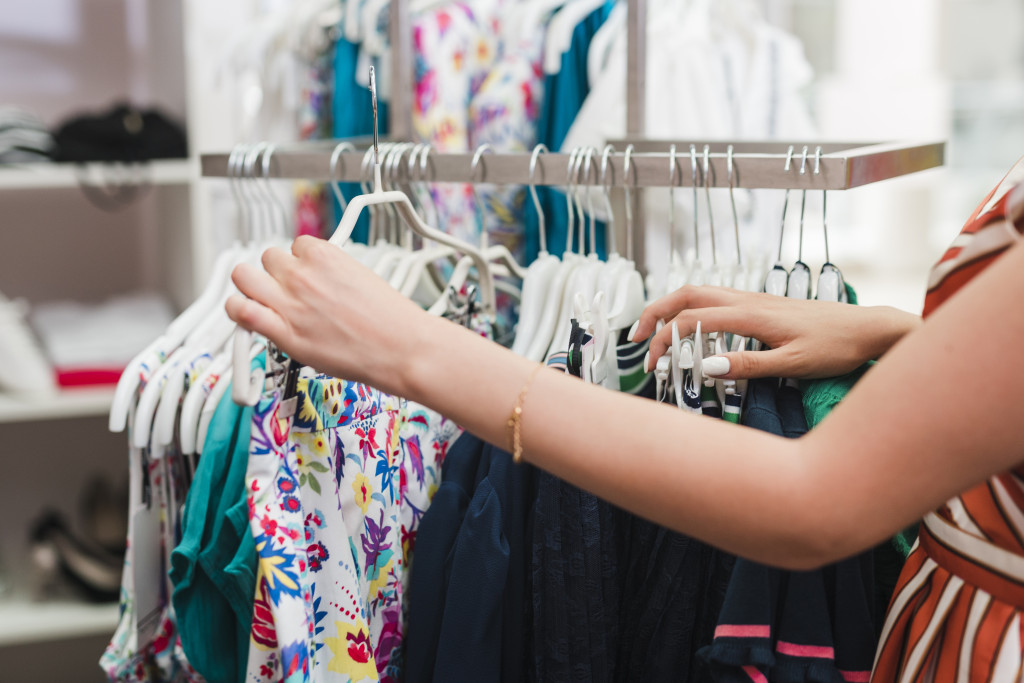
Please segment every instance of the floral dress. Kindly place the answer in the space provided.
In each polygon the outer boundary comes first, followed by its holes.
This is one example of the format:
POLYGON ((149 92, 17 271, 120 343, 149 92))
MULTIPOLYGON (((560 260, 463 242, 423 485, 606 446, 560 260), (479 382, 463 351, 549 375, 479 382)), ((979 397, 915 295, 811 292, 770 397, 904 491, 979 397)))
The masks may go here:
POLYGON ((416 530, 439 480, 441 460, 459 431, 453 423, 410 403, 360 384, 346 382, 304 370, 297 383, 296 395, 286 399, 281 388, 263 396, 254 411, 249 465, 246 480, 251 526, 259 557, 247 681, 389 681, 401 679, 405 586, 416 530))

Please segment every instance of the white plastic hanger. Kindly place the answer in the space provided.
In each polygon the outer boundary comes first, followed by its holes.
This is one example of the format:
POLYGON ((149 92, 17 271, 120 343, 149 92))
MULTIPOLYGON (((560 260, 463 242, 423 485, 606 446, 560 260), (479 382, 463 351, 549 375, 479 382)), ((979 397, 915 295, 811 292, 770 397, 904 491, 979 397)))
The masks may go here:
POLYGON ((547 251, 545 216, 539 201, 534 180, 538 157, 541 152, 547 153, 549 149, 543 144, 537 144, 533 150, 530 162, 529 189, 538 217, 539 239, 540 250, 537 257, 529 266, 523 280, 519 319, 513 344, 511 348, 514 353, 524 356, 528 353, 531 341, 536 337, 541 325, 545 305, 555 280, 561 260, 547 251))
MULTIPOLYGON (((802 189, 799 228, 798 251, 798 258, 790 272, 787 284, 786 296, 790 298, 807 299, 811 298, 811 275, 809 267, 802 260, 802 253, 806 199, 807 191, 802 189)), ((805 175, 808 151, 808 147, 804 145, 800 169, 800 175, 805 175)))
MULTIPOLYGON (((848 298, 843 277, 839 269, 830 260, 827 224, 827 190, 822 190, 822 224, 824 237, 825 259, 817 281, 816 294, 816 299, 826 301, 847 302, 848 298)), ((815 175, 820 175, 821 146, 817 146, 815 153, 815 175)))
MULTIPOLYGON (((783 242, 790 190, 785 190, 780 228, 779 247, 776 261, 766 276, 763 288, 763 292, 779 296, 786 296, 788 286, 789 272, 783 264, 782 259, 783 242)), ((791 144, 788 148, 784 171, 790 172, 794 148, 791 144)))
MULTIPOLYGON (((567 246, 563 262, 567 275, 564 287, 560 290, 561 294, 555 326, 546 355, 548 356, 565 350, 572 328, 573 305, 575 293, 582 290, 583 269, 593 264, 592 260, 579 254, 571 256, 574 224, 574 216, 578 215, 580 233, 584 231, 586 221, 578 194, 578 188, 582 166, 587 150, 577 149, 574 159, 570 156, 570 164, 574 164, 570 172, 570 184, 567 190, 567 208, 570 218, 567 230, 567 246)), ((582 249, 582 239, 579 245, 582 249)))
MULTIPOLYGON (((581 152, 580 147, 571 151, 568 162, 566 196, 568 215, 566 247, 559 265, 555 272, 549 289, 546 294, 545 304, 541 320, 533 339, 529 340, 529 347, 525 356, 537 362, 543 362, 550 353, 565 350, 563 345, 568 339, 568 330, 565 337, 559 341, 555 335, 561 321, 562 306, 567 284, 574 270, 582 264, 583 258, 572 251, 572 239, 575 215, 572 195, 581 152)), ((540 220, 544 216, 534 191, 534 199, 540 220)))
MULTIPOLYGON (((399 190, 384 191, 381 186, 381 172, 378 152, 377 127, 377 103, 375 73, 370 67, 370 86, 374 125, 374 192, 354 197, 350 202, 329 242, 338 246, 344 245, 350 237, 362 210, 372 205, 389 205, 394 207, 405 223, 421 236, 449 246, 473 257, 479 275, 483 315, 493 324, 495 313, 494 284, 489 265, 479 250, 459 239, 426 225, 420 217, 408 196, 399 190)), ((232 394, 236 402, 243 405, 254 405, 264 389, 265 372, 259 370, 251 374, 247 366, 252 336, 251 332, 238 328, 234 334, 233 365, 234 380, 232 394)))
MULTIPOLYGON (((609 154, 615 151, 613 145, 607 145, 602 153, 601 175, 600 182, 602 186, 606 213, 608 217, 606 242, 609 253, 609 257, 605 272, 608 276, 598 285, 606 294, 608 305, 608 323, 611 330, 629 329, 642 313, 646 299, 642 277, 637 270, 631 254, 632 242, 632 213, 629 204, 631 197, 626 184, 627 222, 627 248, 628 258, 623 258, 618 252, 617 244, 616 223, 610 200, 610 189, 612 182, 609 154)), ((625 151, 624 164, 624 175, 628 180, 631 164, 632 144, 625 151)))

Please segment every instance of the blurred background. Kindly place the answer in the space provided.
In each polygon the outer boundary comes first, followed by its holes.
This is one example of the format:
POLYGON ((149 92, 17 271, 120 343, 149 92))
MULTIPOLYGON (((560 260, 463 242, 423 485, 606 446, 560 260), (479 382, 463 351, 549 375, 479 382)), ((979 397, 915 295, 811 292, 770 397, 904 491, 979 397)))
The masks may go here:
MULTIPOLYGON (((0 457, 6 472, 0 483, 0 657, 3 680, 103 680, 95 664, 117 621, 117 581, 123 531, 127 449, 124 435, 107 430, 113 385, 126 363, 201 292, 216 255, 232 240, 238 215, 227 181, 199 177, 199 153, 228 151, 235 143, 268 140, 278 144, 330 137, 338 128, 319 124, 318 111, 330 107, 334 42, 342 36, 343 3, 278 0, 0 0, 0 457), (60 544, 85 537, 116 558, 108 563, 111 589, 69 581, 60 544)), ((866 304, 888 304, 919 313, 928 271, 978 202, 1024 152, 1024 4, 1019 0, 763 0, 745 3, 769 24, 797 40, 810 70, 794 89, 802 112, 784 127, 792 139, 861 142, 947 140, 945 167, 827 196, 832 258, 866 304)), ((336 209, 323 187, 305 183, 276 183, 276 189, 295 220, 310 232, 329 233, 336 209)), ((747 218, 744 229, 762 248, 777 241, 782 192, 772 192, 747 218)), ((808 193, 803 258, 815 273, 824 260, 820 193, 808 193)), ((688 94, 652 80, 648 110, 679 106, 688 94)), ((649 191, 650 230, 662 230, 668 191, 649 191)), ((783 250, 794 261, 798 240, 792 200, 783 250)), ((653 74, 671 56, 652 41, 647 56, 653 74)), ((376 63, 387 74, 385 45, 358 64, 376 63)), ((705 130, 673 130, 678 139, 707 136, 705 130)), ((679 210, 693 211, 680 195, 679 210)))

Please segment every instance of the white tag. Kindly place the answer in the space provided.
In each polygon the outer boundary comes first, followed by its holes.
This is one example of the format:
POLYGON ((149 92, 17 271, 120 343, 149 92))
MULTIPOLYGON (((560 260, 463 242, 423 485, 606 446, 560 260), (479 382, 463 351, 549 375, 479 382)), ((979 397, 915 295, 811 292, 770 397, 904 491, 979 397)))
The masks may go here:
POLYGON ((161 549, 160 514, 159 505, 155 495, 151 497, 149 507, 141 505, 133 512, 133 536, 131 540, 132 564, 134 576, 136 628, 138 646, 140 650, 153 640, 162 614, 161 595, 162 580, 161 569, 161 549))

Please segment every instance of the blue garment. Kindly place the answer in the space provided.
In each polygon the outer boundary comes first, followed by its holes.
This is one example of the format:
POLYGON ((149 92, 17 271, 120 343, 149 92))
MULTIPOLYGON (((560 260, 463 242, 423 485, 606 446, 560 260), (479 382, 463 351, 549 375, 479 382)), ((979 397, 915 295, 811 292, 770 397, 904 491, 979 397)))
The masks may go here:
MULTIPOLYGON (((234 683, 245 676, 256 585, 257 554, 250 530, 244 480, 248 459, 252 407, 239 407, 232 399, 229 387, 214 413, 195 475, 184 503, 181 541, 170 555, 170 578, 174 587, 171 598, 177 617, 182 646, 189 662, 210 683, 234 683)), ((264 353, 253 362, 262 365, 264 353)))
MULTIPOLYGON (((334 61, 334 88, 332 96, 333 137, 340 139, 372 135, 373 129, 372 103, 369 89, 355 81, 359 47, 340 36, 335 46, 334 61)), ((363 211, 352 233, 352 240, 366 244, 369 232, 369 214, 363 211)), ((378 121, 379 135, 384 136, 388 131, 388 104, 378 96, 378 121)), ((347 201, 362 193, 359 183, 341 183, 341 190, 347 201)), ((337 224, 342 214, 340 204, 331 196, 337 224)))
POLYGON ((420 524, 414 559, 411 566, 405 676, 408 683, 423 681, 522 681, 524 605, 526 573, 525 539, 526 497, 531 468, 513 465, 510 455, 465 433, 452 446, 442 467, 442 483, 420 524))
MULTIPOLYGON (((876 644, 873 605, 873 560, 871 551, 814 571, 786 571, 742 559, 737 559, 718 621, 719 630, 712 644, 699 653, 709 664, 712 680, 732 683, 749 682, 752 676, 743 667, 754 667, 768 680, 784 683, 843 683, 843 672, 870 673, 876 644)), ((792 383, 769 378, 749 382, 742 420, 746 426, 795 439, 807 432, 802 394, 792 383)))
MULTIPOLYGON (((608 17, 614 2, 606 2, 575 27, 569 51, 563 54, 560 71, 556 74, 547 76, 544 85, 544 92, 537 132, 537 141, 544 144, 552 151, 559 150, 590 89, 587 73, 587 54, 594 35, 608 17)), ((538 187, 538 197, 546 219, 547 251, 559 256, 564 252, 568 234, 568 214, 565 194, 547 187, 538 187)), ((528 201, 526 206, 525 233, 527 264, 535 260, 540 250, 538 221, 533 201, 528 201)), ((595 226, 597 251, 601 258, 605 258, 605 224, 599 221, 595 226)), ((592 163, 599 163, 599 157, 592 163)))

